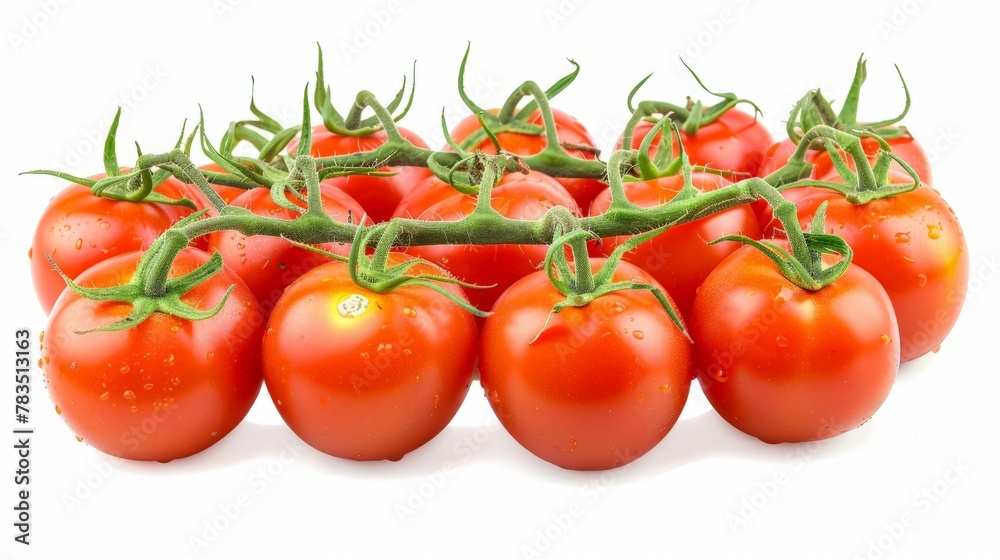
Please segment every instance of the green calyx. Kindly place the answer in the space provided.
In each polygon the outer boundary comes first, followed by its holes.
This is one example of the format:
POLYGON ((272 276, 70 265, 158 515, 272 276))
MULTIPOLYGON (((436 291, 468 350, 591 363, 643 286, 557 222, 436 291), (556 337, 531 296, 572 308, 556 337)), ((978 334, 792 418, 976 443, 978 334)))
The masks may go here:
MULTIPOLYGON (((75 183, 89 187, 94 195, 109 199, 139 203, 146 202, 185 207, 192 209, 196 208, 194 202, 187 198, 173 199, 153 190, 171 176, 170 170, 160 170, 154 173, 147 169, 137 168, 124 173, 118 163, 116 144, 116 137, 121 115, 121 108, 119 107, 110 127, 104 146, 103 158, 106 177, 98 180, 79 177, 66 173, 50 170, 36 170, 23 173, 54 176, 75 183)), ((179 148, 185 132, 182 126, 181 136, 174 149, 179 148)), ((139 158, 143 155, 137 142, 136 147, 139 158)))
POLYGON ((755 115, 763 113, 758 106, 750 100, 742 98, 731 92, 714 92, 707 88, 699 77, 682 58, 682 63, 695 79, 699 86, 708 94, 718 97, 720 101, 712 105, 706 106, 700 101, 694 101, 689 97, 683 106, 667 102, 646 100, 633 105, 633 101, 639 90, 653 74, 646 75, 631 91, 627 99, 628 108, 632 115, 625 128, 622 145, 626 147, 631 146, 635 128, 641 120, 654 122, 662 116, 668 116, 671 120, 676 121, 685 133, 693 135, 702 127, 715 121, 731 108, 743 103, 749 104, 754 110, 755 115))
POLYGON ((789 165, 798 166, 805 162, 806 152, 813 143, 820 143, 829 153, 834 167, 842 177, 843 182, 820 181, 805 179, 789 182, 777 178, 786 175, 782 168, 764 179, 770 183, 779 185, 780 190, 806 186, 830 189, 842 194, 853 204, 865 204, 874 200, 891 197, 916 189, 920 183, 919 177, 910 165, 891 152, 891 148, 884 138, 872 131, 859 129, 845 132, 826 125, 816 125, 805 134, 789 160, 789 165), (913 178, 913 183, 892 183, 889 176, 890 166, 894 160, 913 178), (869 162, 869 158, 862 145, 862 138, 870 138, 879 143, 879 152, 874 165, 869 162), (853 171, 841 155, 841 150, 850 157, 854 166, 853 171))
MULTIPOLYGON (((802 139, 803 131, 807 131, 818 125, 826 125, 845 132, 863 130, 874 133, 885 140, 908 135, 906 128, 902 126, 896 126, 907 114, 910 108, 911 100, 909 90, 898 66, 895 67, 904 91, 905 99, 904 107, 900 114, 892 118, 876 122, 858 123, 857 115, 862 87, 867 77, 866 62, 862 53, 858 60, 854 77, 840 112, 834 110, 831 103, 822 94, 819 89, 808 92, 793 108, 787 121, 786 128, 789 138, 798 144, 802 139)), ((823 144, 815 143, 810 147, 818 150, 823 148, 823 144)))
POLYGON ((826 201, 818 209, 812 224, 812 231, 808 233, 798 232, 806 246, 805 259, 800 251, 798 255, 794 255, 781 246, 769 241, 758 241, 742 235, 728 235, 712 241, 709 245, 727 241, 733 241, 752 246, 774 262, 783 276, 800 288, 811 291, 816 291, 833 283, 845 273, 853 259, 853 251, 843 239, 834 235, 824 233, 826 201), (838 254, 842 258, 833 265, 825 266, 822 261, 822 254, 838 254))

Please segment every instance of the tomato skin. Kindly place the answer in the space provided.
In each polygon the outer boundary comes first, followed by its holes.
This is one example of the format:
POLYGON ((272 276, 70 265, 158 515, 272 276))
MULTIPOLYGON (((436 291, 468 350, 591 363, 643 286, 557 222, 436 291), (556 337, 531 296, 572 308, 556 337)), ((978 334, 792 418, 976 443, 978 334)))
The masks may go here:
MULTIPOLYGON (((102 452, 127 459, 165 462, 189 456, 210 447, 232 430, 245 417, 260 390, 262 380, 260 346, 265 321, 250 291, 231 271, 225 269, 181 297, 182 301, 201 310, 216 305, 230 286, 236 286, 218 315, 194 322, 156 312, 135 328, 113 332, 76 333, 82 330, 99 327, 125 318, 132 309, 130 303, 89 301, 68 290, 59 298, 46 327, 42 350, 46 385, 58 413, 76 435, 102 452)), ((131 252, 102 261, 79 276, 78 282, 85 287, 116 286, 131 279, 142 252, 131 252)), ((210 258, 203 252, 189 247, 179 254, 171 271, 172 278, 192 271, 210 258)))
MULTIPOLYGON (((799 221, 806 227, 822 203, 827 202, 826 230, 844 238, 854 250, 854 262, 877 278, 892 300, 901 336, 902 362, 910 361, 936 349, 946 337, 956 322, 964 302, 969 279, 969 261, 967 244, 960 224, 952 209, 933 188, 922 185, 915 190, 886 199, 877 200, 861 206, 851 204, 842 196, 829 190, 817 189, 797 201, 799 221)), ((765 235, 781 235, 781 225, 775 219, 765 229, 765 235)), ((891 171, 891 182, 906 183, 913 181, 909 176, 891 171)))
MULTIPOLYGON (((692 165, 703 165, 714 169, 744 173, 754 176, 764 160, 767 150, 774 142, 770 133, 763 124, 753 116, 735 108, 731 108, 722 114, 717 120, 703 126, 693 135, 681 131, 680 136, 686 153, 692 165)), ((646 135, 654 125, 642 120, 635 127, 632 140, 632 149, 638 149, 646 135)), ((661 133, 657 133, 650 148, 650 157, 654 156, 661 133)), ((679 153, 674 139, 674 156, 679 153)), ((622 146, 621 136, 616 145, 616 149, 622 146)))
MULTIPOLYGON (((408 254, 429 260, 447 269, 459 279, 481 286, 495 286, 468 290, 467 294, 472 304, 481 310, 489 310, 498 297, 514 282, 538 269, 544 261, 547 247, 542 245, 459 245, 414 246, 407 249, 408 254)), ((540 218, 553 206, 562 205, 575 214, 579 211, 574 200, 562 186, 546 175, 533 172, 526 174, 507 174, 492 191, 491 206, 507 218, 531 220, 540 218)), ((414 197, 423 200, 404 200, 396 215, 429 221, 456 221, 472 213, 475 209, 476 197, 459 193, 444 183, 437 184, 429 181, 417 187, 414 197), (437 200, 416 215, 410 213, 418 211, 424 202, 437 200)))
MULTIPOLYGON (((289 287, 279 301, 269 321, 263 344, 265 383, 282 418, 296 434, 315 449, 337 457, 356 460, 398 460, 438 434, 456 414, 471 385, 475 354, 476 328, 471 315, 440 294, 425 287, 406 286, 385 294, 374 293, 351 282, 346 263, 333 262, 311 270, 289 287), (355 295, 365 298, 369 305, 355 316, 341 312, 339 304, 355 295)), ((418 265, 411 272, 438 273, 426 265, 418 265)), ((447 289, 460 296, 461 289, 448 284, 447 289)), ((394 253, 391 263, 404 260, 394 253)))
MULTIPOLYGON (((560 143, 595 148, 595 142, 583 124, 569 114, 553 109, 552 111, 560 143)), ((501 147, 505 150, 520 156, 529 156, 540 152, 547 146, 547 137, 544 133, 535 135, 512 132, 501 132, 496 135, 501 147)), ((578 178, 555 178, 573 197, 580 208, 587 208, 595 196, 608 186, 598 179, 578 178)), ((452 138, 459 144, 473 133, 482 129, 476 115, 470 115, 458 123, 451 132, 452 138)), ((566 148, 567 153, 576 158, 591 160, 595 160, 598 155, 591 150, 566 148)), ((490 154, 496 154, 496 149, 489 137, 485 139, 475 148, 490 154)), ((528 123, 544 126, 543 115, 537 110, 527 119, 528 123)), ((489 109, 490 113, 497 114, 500 109, 489 109)), ((447 145, 444 149, 451 150, 447 145)))
MULTIPOLYGON (((726 235, 742 234, 755 239, 760 238, 760 231, 755 216, 749 205, 742 205, 693 222, 673 227, 626 253, 624 259, 646 270, 665 288, 683 316, 689 312, 697 289, 713 269, 726 257, 742 246, 737 242, 725 242, 712 245, 707 243, 726 235)), ((683 188, 683 176, 672 176, 645 182, 631 182, 624 185, 628 200, 642 207, 650 207, 670 201, 683 188)), ((710 173, 695 172, 691 175, 694 186, 706 192, 731 184, 728 180, 710 173)), ((606 190, 595 199, 590 210, 591 216, 604 213, 611 204, 611 190, 606 190)), ((608 257, 630 236, 604 238, 599 246, 600 253, 608 257)))
MULTIPOLYGON (((370 218, 375 222, 387 221, 402 198, 415 184, 432 175, 428 169, 421 167, 399 166, 380 167, 380 171, 387 171, 397 172, 395 176, 381 177, 359 175, 331 178, 324 182, 340 189, 357 201, 369 214, 370 218)), ((326 129, 325 125, 321 124, 313 127, 311 152, 314 157, 329 157, 373 150, 387 142, 387 137, 384 131, 378 131, 365 136, 346 136, 334 133, 326 129)), ((415 133, 398 126, 399 133, 407 140, 419 148, 428 148, 427 144, 415 133)), ((289 143, 287 150, 293 154, 298 147, 298 138, 289 143)))
POLYGON ((698 379, 710 403, 732 426, 767 443, 815 441, 835 436, 864 424, 884 401, 895 379, 899 362, 900 339, 890 300, 875 278, 853 263, 842 277, 826 288, 813 292, 801 289, 784 278, 773 263, 755 249, 745 246, 721 263, 699 290, 688 322, 694 342, 694 360, 698 379))
MULTIPOLYGON (((487 398, 505 429, 526 449, 547 462, 572 470, 605 470, 626 464, 646 453, 664 437, 676 421, 687 398, 691 377, 691 345, 648 291, 621 291, 603 296, 584 307, 568 307, 553 316, 543 332, 539 334, 553 305, 565 298, 550 283, 542 270, 515 283, 498 301, 482 332, 480 352, 481 381, 487 398)), ((647 272, 622 262, 613 280, 628 280, 637 277, 656 285, 647 272)), ((605 259, 590 259, 595 272, 605 259)))
MULTIPOLYGON (((64 189, 49 202, 38 221, 29 253, 33 281, 38 300, 46 314, 50 313, 55 302, 67 285, 44 255, 49 254, 64 273, 72 279, 95 264, 114 256, 134 251, 147 249, 160 234, 192 211, 183 207, 153 203, 137 203, 113 200, 92 195, 89 186, 74 184, 64 189)), ((169 178, 155 190, 171 198, 182 198, 186 193, 185 186, 174 178, 169 178)), ((106 176, 102 174, 90 177, 97 180, 106 176)))
MULTIPOLYGON (((226 266, 230 268, 247 284, 266 314, 270 312, 286 287, 299 277, 313 268, 331 260, 319 254, 293 246, 289 241, 277 237, 259 236, 248 237, 239 232, 227 230, 211 233, 207 242, 210 251, 218 250, 222 255, 226 266)), ((323 210, 336 221, 358 223, 365 213, 361 206, 342 191, 325 183, 321 187, 323 210)), ((298 214, 277 205, 273 200, 268 189, 253 189, 234 199, 231 205, 246 208, 257 215, 288 220, 294 219, 298 214)), ((345 256, 350 253, 350 243, 326 243, 315 245, 326 251, 345 256)), ((304 208, 306 204, 289 193, 287 199, 304 208)))
MULTIPOLYGON (((911 166, 923 183, 931 186, 932 182, 931 164, 928 157, 919 143, 911 135, 907 134, 902 136, 886 140, 894 154, 911 166)), ((817 154, 813 161, 815 165, 814 176, 817 180, 836 181, 842 180, 835 168, 829 153, 824 151, 817 154)), ((875 164, 880 146, 876 140, 871 138, 862 138, 861 143, 871 165, 875 164)), ((841 151, 841 156, 850 169, 857 170, 853 159, 841 151)), ((905 174, 905 169, 894 160, 890 166, 890 170, 905 174)))

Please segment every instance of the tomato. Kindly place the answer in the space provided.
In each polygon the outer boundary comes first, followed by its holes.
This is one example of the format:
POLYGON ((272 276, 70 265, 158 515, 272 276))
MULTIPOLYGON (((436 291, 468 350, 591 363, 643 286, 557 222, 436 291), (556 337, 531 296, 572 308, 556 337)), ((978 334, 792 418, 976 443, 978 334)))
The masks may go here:
MULTIPOLYGON (((475 355, 476 330, 472 315, 442 295, 424 286, 405 286, 383 295, 353 284, 345 263, 333 262, 309 271, 287 289, 272 313, 263 342, 265 384, 279 412, 290 428, 309 445, 329 455, 354 460, 397 460, 432 439, 453 419, 470 387, 475 355)), ((428 265, 416 265, 411 273, 439 273, 428 265)), ((440 285, 460 297, 461 289, 453 285, 440 285)), ((395 253, 390 263, 400 263, 405 258, 395 253)))
MULTIPOLYGON (((923 183, 930 185, 932 180, 930 161, 920 144, 910 135, 906 135, 886 140, 894 154, 911 166, 923 183)), ((816 165, 813 176, 819 180, 834 181, 840 180, 840 175, 834 167, 829 153, 824 151, 817 154, 813 161, 816 165)), ((862 138, 861 142, 870 164, 874 165, 877 158, 880 145, 874 138, 862 138)), ((841 156, 850 169, 857 170, 853 159, 841 151, 841 156)), ((901 173, 906 172, 898 162, 893 161, 890 166, 891 170, 901 173)))
MULTIPOLYGON (((114 256, 134 251, 147 249, 160 234, 192 211, 183 207, 153 203, 120 201, 94 196, 88 186, 74 184, 64 189, 51 200, 39 219, 28 254, 31 261, 32 278, 38 300, 45 312, 49 313, 66 284, 45 256, 49 255, 69 278, 74 279, 85 270, 102 261, 114 256)), ((185 186, 174 178, 169 178, 155 190, 171 198, 180 198, 186 195, 185 186)), ((106 176, 102 174, 90 177, 97 180, 106 176)))
MULTIPOLYGON (((431 175, 430 171, 424 167, 393 166, 380 168, 380 171, 396 172, 396 176, 376 177, 365 175, 355 175, 328 179, 324 182, 340 189, 354 199, 366 210, 373 221, 380 222, 388 220, 401 199, 418 182, 431 175)), ((364 136, 344 136, 328 131, 323 124, 313 127, 311 152, 314 157, 330 157, 374 150, 382 145, 388 140, 384 130, 364 136)), ((427 148, 426 143, 416 134, 403 128, 398 128, 401 135, 417 147, 427 148)), ((294 152, 298 146, 297 138, 288 144, 288 152, 294 152)))
MULTIPOLYGON (((741 234, 757 239, 761 236, 755 216, 749 205, 741 205, 686 224, 674 226, 625 254, 624 259, 646 270, 663 286, 673 299, 683 316, 689 312, 697 289, 708 275, 722 260, 742 246, 735 242, 725 242, 713 245, 707 243, 726 235, 741 234)), ((631 182, 624 185, 628 200, 642 207, 650 207, 670 201, 683 188, 683 176, 677 175, 644 182, 631 182)), ((692 184, 704 191, 711 191, 729 185, 729 181, 715 174, 696 172, 692 174, 692 184)), ((604 213, 611 204, 611 190, 606 190, 595 199, 589 212, 592 216, 604 213)), ((599 246, 600 252, 607 256, 627 240, 628 236, 605 238, 599 246)))
MULTIPOLYGON (((798 217, 805 228, 821 204, 827 200, 826 231, 842 236, 855 251, 854 262, 872 274, 883 286, 891 299, 898 323, 901 337, 902 361, 909 361, 937 349, 957 321, 967 291, 969 261, 967 244, 960 224, 953 211, 937 192, 922 184, 916 190, 889 198, 876 200, 860 206, 849 203, 843 196, 825 189, 816 189, 797 201, 798 217)), ((890 180, 895 183, 909 183, 913 180, 907 175, 890 170, 890 180)), ((781 224, 773 220, 765 229, 765 235, 781 234, 781 224)))
MULTIPOLYGON (((779 142, 772 144, 766 151, 762 162, 754 176, 763 178, 772 173, 785 166, 790 158, 797 148, 797 145, 787 138, 779 142)), ((813 163, 820 152, 810 149, 806 151, 805 158, 807 162, 813 163)))
MULTIPOLYGON (((568 114, 554 109, 552 110, 559 142, 565 146, 567 153, 576 158, 591 160, 598 159, 594 150, 595 142, 583 124, 568 114), (572 148, 572 146, 579 146, 585 149, 572 148)), ((504 150, 520 156, 529 156, 540 152, 547 146, 547 138, 545 134, 536 135, 511 132, 501 132, 496 135, 501 146, 504 150)), ((594 197, 608 185, 597 179, 579 178, 555 178, 571 194, 580 208, 587 208, 594 197)), ((459 145, 466 138, 481 128, 477 115, 471 115, 461 121, 451 132, 452 137, 459 145)), ((489 138, 485 138, 475 148, 491 154, 496 154, 496 149, 489 138)), ((543 115, 537 110, 525 121, 532 124, 543 125, 543 115)), ((499 109, 491 109, 490 113, 497 114, 499 109)))
MULTIPOLYGON (((315 252, 293 246, 289 241, 277 237, 259 236, 247 236, 235 231, 220 231, 210 234, 208 244, 210 251, 218 250, 222 254, 224 261, 247 285, 268 315, 286 287, 299 277, 313 268, 331 260, 315 252)), ((341 222, 358 223, 365 212, 353 199, 338 189, 324 184, 321 188, 323 210, 334 219, 341 222)), ((232 205, 248 209, 255 214, 272 218, 291 220, 298 216, 296 212, 280 207, 274 202, 268 189, 253 189, 234 199, 232 205)), ((350 245, 343 243, 324 243, 316 246, 326 251, 345 256, 350 253, 350 245)), ((290 193, 286 193, 287 199, 304 208, 306 204, 290 193)))
POLYGON ((895 379, 899 362, 900 337, 889 298, 875 278, 853 263, 839 280, 818 291, 803 290, 787 280, 770 260, 754 248, 744 247, 725 260, 711 273, 698 292, 688 323, 692 336, 697 377, 711 405, 733 426, 768 443, 813 441, 832 437, 864 424, 883 403, 895 379))
MULTIPOLYGON (((661 441, 676 421, 687 398, 691 377, 691 346, 650 292, 635 290, 612 292, 582 307, 568 307, 553 315, 547 327, 543 328, 552 306, 566 298, 552 286, 542 270, 516 282, 498 301, 482 332, 479 364, 484 391, 499 420, 513 438, 533 454, 560 467, 577 470, 601 470, 621 466, 640 457, 661 441)), ((621 263, 612 281, 640 280, 657 285, 650 275, 631 264, 621 263)), ((605 259, 591 259, 590 266, 596 271, 605 259)))
MULTIPOLYGON (((717 120, 703 126, 693 135, 681 131, 680 136, 685 150, 692 165, 702 165, 715 169, 755 175, 764 160, 767 150, 773 143, 773 138, 762 123, 753 116, 732 107, 722 114, 717 120)), ((654 125, 642 120, 635 127, 632 140, 632 149, 638 149, 646 135, 654 125)), ((651 157, 655 155, 660 133, 654 137, 650 152, 651 157)), ((622 138, 618 139, 616 149, 622 147, 622 138)), ((674 156, 679 153, 674 139, 674 156)))
MULTIPOLYGON (((224 269, 180 298, 184 303, 203 310, 214 308, 230 286, 236 286, 221 310, 209 319, 191 321, 156 312, 134 328, 110 332, 77 333, 124 319, 133 308, 129 303, 88 300, 67 289, 60 297, 48 321, 41 348, 45 380, 57 413, 78 437, 106 454, 129 459, 165 462, 192 455, 218 442, 244 418, 259 392, 262 380, 260 347, 265 321, 250 291, 230 270, 224 269)), ((77 282, 84 287, 110 287, 131 281, 142 252, 131 252, 104 260, 80 275, 77 282)), ((206 262, 209 255, 190 247, 179 254, 171 270, 171 278, 187 274, 206 262)))
MULTIPOLYGON (((547 247, 542 245, 455 245, 418 246, 407 248, 409 254, 429 260, 447 269, 459 279, 484 287, 467 291, 473 305, 482 310, 489 310, 503 291, 517 280, 537 270, 544 261, 547 247)), ((562 186, 543 174, 507 174, 492 191, 492 207, 508 218, 530 220, 541 218, 552 206, 561 205, 576 213, 578 209, 574 200, 562 186)), ((457 221, 472 213, 477 200, 474 196, 461 194, 444 183, 437 184, 429 180, 414 193, 415 200, 404 200, 396 215, 429 221, 457 221), (419 211, 421 201, 438 200, 415 215, 403 212, 419 211), (447 196, 440 196, 450 190, 447 196)))

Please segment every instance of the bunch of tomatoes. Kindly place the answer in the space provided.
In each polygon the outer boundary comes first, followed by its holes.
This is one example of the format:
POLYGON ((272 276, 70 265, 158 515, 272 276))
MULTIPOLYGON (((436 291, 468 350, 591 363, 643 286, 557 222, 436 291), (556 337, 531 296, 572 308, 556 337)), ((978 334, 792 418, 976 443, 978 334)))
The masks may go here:
MULTIPOLYGON (((212 184, 214 194, 237 212, 220 211, 196 185, 164 173, 153 190, 162 197, 133 202, 94 194, 95 182, 131 171, 111 162, 105 172, 67 187, 51 201, 39 220, 29 257, 38 300, 50 317, 42 339, 42 365, 55 410, 81 440, 115 457, 163 462, 192 455, 216 443, 242 421, 264 385, 285 423, 309 445, 329 455, 354 460, 398 460, 439 434, 455 415, 476 379, 504 428, 525 448, 546 461, 571 470, 617 468, 643 455, 664 438, 682 412, 692 380, 697 379, 713 407, 733 426, 768 443, 809 441, 832 437, 864 424, 887 398, 900 364, 936 350, 957 320, 968 280, 968 250, 958 219, 932 185, 930 164, 916 140, 901 126, 883 135, 841 113, 843 128, 869 131, 860 138, 870 163, 892 186, 920 182, 908 191, 859 204, 831 185, 855 181, 859 164, 829 142, 809 145, 805 184, 781 190, 805 232, 838 235, 853 249, 853 259, 838 278, 818 289, 805 289, 772 256, 788 247, 785 225, 764 200, 733 205, 666 229, 635 244, 624 217, 620 235, 587 240, 587 254, 556 252, 562 263, 553 282, 552 248, 535 244, 480 244, 472 236, 432 245, 398 246, 362 281, 355 263, 371 254, 342 239, 306 247, 283 238, 224 228, 195 238, 171 262, 166 295, 141 296, 142 255, 171 229, 206 216, 260 216, 294 221, 308 206, 303 192, 212 184), (375 289, 372 276, 391 280, 393 271, 405 271, 407 280, 390 289, 375 289), (174 299, 130 322, 140 308, 157 299, 174 299), (889 148, 896 157, 887 172, 877 158, 889 148), (624 289, 581 290, 590 281, 624 289)), ((730 102, 699 123, 700 103, 662 117, 686 120, 673 135, 646 117, 624 135, 650 162, 662 150, 686 158, 685 164, 655 177, 634 169, 622 184, 629 212, 638 213, 696 193, 711 193, 750 177, 772 177, 785 166, 802 136, 777 141, 753 114, 730 102)), ((479 200, 423 165, 385 165, 376 173, 348 174, 323 180, 318 189, 323 212, 338 222, 371 227, 393 220, 452 223, 474 214, 479 200)), ((472 114, 454 127, 443 150, 531 157, 558 143, 572 158, 596 162, 600 154, 583 123, 545 104, 532 105, 511 128, 492 132, 483 114, 472 114), (537 130, 548 117, 558 136, 537 130)), ((558 176, 526 169, 501 176, 489 194, 492 211, 529 226, 560 206, 578 218, 623 212, 605 178, 558 176)), ((316 159, 363 153, 382 146, 389 137, 376 125, 362 135, 307 122, 309 154, 316 159)), ((428 149, 416 132, 396 129, 413 148, 428 149)), ((225 175, 232 165, 202 165, 206 177, 225 175)), ((816 252, 814 267, 833 267, 838 258, 816 252)), ((283 154, 296 154, 302 132, 285 144, 283 154)), ((228 161, 254 166, 232 155, 228 161)))

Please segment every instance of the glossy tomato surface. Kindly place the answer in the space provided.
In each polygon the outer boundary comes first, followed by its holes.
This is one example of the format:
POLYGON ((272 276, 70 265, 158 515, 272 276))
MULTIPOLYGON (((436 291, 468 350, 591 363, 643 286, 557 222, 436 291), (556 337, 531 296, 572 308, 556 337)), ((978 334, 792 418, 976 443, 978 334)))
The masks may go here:
POLYGON ((815 441, 832 437, 864 424, 882 404, 894 382, 899 363, 900 338, 890 300, 876 279, 859 267, 852 264, 841 278, 819 291, 807 291, 789 282, 769 259, 752 247, 744 247, 723 261, 700 288, 688 321, 692 336, 697 377, 712 406, 734 427, 767 443, 815 441))
MULTIPOLYGON (((110 332, 79 333, 123 320, 133 308, 129 303, 88 300, 68 290, 60 297, 47 323, 41 349, 45 380, 57 413, 81 440, 107 454, 128 459, 164 462, 192 455, 216 443, 239 424, 249 410, 260 390, 262 379, 260 346, 266 321, 250 291, 231 271, 224 269, 180 298, 183 302, 201 310, 209 310, 219 303, 229 286, 236 286, 220 311, 209 319, 191 321, 157 312, 134 328, 110 332)), ((110 287, 130 281, 142 253, 134 252, 104 260, 79 276, 77 282, 85 287, 110 287)), ((171 278, 189 273, 207 261, 209 255, 190 247, 180 253, 171 270, 171 278)))
MULTIPOLYGON (((430 440, 446 426, 458 410, 470 386, 475 355, 476 328, 471 315, 439 293, 422 286, 406 286, 382 295, 353 284, 345 263, 332 263, 311 270, 288 288, 272 314, 264 340, 264 375, 268 390, 282 418, 296 434, 315 449, 337 457, 356 460, 397 460, 430 440)), ((421 264, 410 272, 437 273, 432 268, 421 264)), ((460 289, 449 285, 444 288, 462 298, 460 289)))
MULTIPOLYGON (((953 210, 933 188, 922 185, 914 191, 860 205, 851 204, 842 196, 832 191, 816 189, 796 201, 800 223, 806 228, 822 203, 827 202, 826 230, 844 238, 855 252, 854 263, 871 273, 883 286, 891 299, 899 325, 903 362, 912 360, 938 348, 956 323, 965 298, 969 279, 969 254, 963 230, 953 210)), ((782 235, 780 223, 773 221, 766 228, 765 235, 782 235)), ((908 175, 890 171, 892 181, 902 183, 913 182, 908 175)))
MULTIPOLYGON (((555 465, 574 470, 601 470, 617 467, 637 459, 662 440, 678 418, 686 400, 691 378, 691 345, 649 291, 621 291, 603 296, 582 307, 567 307, 546 322, 553 305, 566 298, 552 286, 542 271, 518 281, 501 297, 485 325, 481 339, 480 364, 481 380, 487 399, 506 430, 531 453, 555 465)), ((615 281, 637 278, 655 284, 651 276, 634 266, 623 262, 615 275, 615 281)), ((591 259, 591 265, 595 272, 604 259, 591 259)))

